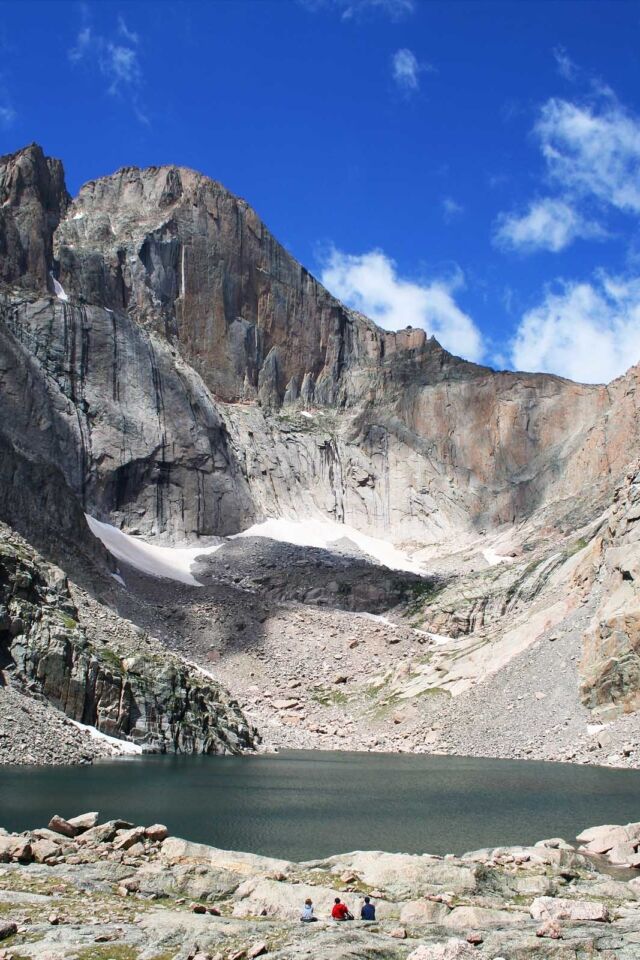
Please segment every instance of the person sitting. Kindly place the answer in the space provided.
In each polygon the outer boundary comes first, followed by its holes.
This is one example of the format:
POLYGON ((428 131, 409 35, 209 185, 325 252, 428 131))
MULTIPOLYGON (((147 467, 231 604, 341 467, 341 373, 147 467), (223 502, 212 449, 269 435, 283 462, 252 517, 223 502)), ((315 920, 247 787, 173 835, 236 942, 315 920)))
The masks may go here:
POLYGON ((341 921, 354 920, 353 916, 346 905, 342 902, 339 897, 336 896, 332 910, 332 917, 334 920, 341 921))
POLYGON ((314 915, 314 910, 312 901, 309 897, 305 901, 300 919, 303 922, 307 923, 311 922, 315 922, 318 920, 314 915))
POLYGON ((369 896, 365 896, 363 905, 361 909, 361 919, 368 921, 375 921, 376 915, 375 906, 371 904, 369 896))

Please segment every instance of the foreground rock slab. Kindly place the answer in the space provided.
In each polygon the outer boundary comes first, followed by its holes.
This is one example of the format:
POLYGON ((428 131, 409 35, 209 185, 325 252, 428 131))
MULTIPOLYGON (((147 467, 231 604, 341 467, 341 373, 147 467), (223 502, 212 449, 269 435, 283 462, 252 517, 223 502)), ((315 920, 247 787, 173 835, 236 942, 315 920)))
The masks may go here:
POLYGON ((506 847, 471 852, 463 857, 356 852, 301 863, 220 849, 170 836, 164 824, 134 825, 120 819, 101 824, 94 814, 61 822, 95 824, 73 838, 47 828, 1 836, 4 863, 0 867, 0 931, 2 960, 243 960, 264 956, 282 960, 537 960, 638 960, 640 945, 640 884, 635 870, 617 871, 629 879, 616 879, 603 872, 604 859, 583 853, 557 837, 552 846, 506 847), (329 918, 335 897, 340 897, 357 920, 340 924, 329 918), (305 925, 298 920, 305 899, 312 899, 317 922, 305 925), (365 895, 376 905, 376 921, 358 920, 365 895))

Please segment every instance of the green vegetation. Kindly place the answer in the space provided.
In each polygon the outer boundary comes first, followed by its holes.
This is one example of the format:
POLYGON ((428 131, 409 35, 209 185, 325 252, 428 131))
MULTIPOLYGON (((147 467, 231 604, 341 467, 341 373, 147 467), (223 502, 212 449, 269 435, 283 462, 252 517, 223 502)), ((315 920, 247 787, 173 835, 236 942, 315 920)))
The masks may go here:
POLYGON ((581 537, 567 547, 566 552, 567 559, 568 558, 583 550, 588 544, 590 542, 585 538, 581 537))
POLYGON ((137 960, 138 956, 138 951, 134 948, 130 946, 122 944, 101 944, 83 950, 75 955, 78 960, 137 960))
POLYGON ((312 699, 323 706, 339 706, 344 705, 349 702, 349 696, 344 690, 338 689, 316 688, 312 693, 312 699))

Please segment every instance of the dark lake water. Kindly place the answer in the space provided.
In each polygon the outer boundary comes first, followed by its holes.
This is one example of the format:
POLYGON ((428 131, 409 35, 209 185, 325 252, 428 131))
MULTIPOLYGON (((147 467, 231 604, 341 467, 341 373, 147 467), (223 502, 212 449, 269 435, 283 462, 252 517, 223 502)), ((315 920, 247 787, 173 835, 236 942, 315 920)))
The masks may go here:
POLYGON ((13 830, 45 826, 53 812, 68 817, 89 810, 99 810, 103 818, 122 817, 136 823, 164 822, 172 834, 222 847, 299 860, 358 849, 403 852, 459 853, 484 846, 533 842, 556 835, 571 840, 587 825, 640 821, 640 772, 537 762, 427 756, 290 751, 271 756, 241 757, 141 757, 78 768, 0 767, 0 825, 13 830))

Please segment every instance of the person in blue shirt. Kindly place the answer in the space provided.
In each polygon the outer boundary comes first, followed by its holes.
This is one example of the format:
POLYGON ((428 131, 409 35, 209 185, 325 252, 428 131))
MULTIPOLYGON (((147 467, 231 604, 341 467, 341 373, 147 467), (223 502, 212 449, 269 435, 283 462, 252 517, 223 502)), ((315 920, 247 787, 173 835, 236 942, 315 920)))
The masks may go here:
POLYGON ((303 922, 308 923, 317 922, 317 919, 314 914, 314 910, 312 901, 309 897, 305 901, 300 919, 303 922))
POLYGON ((361 909, 361 920, 374 921, 376 918, 375 906, 371 904, 369 896, 365 896, 363 905, 361 909))

